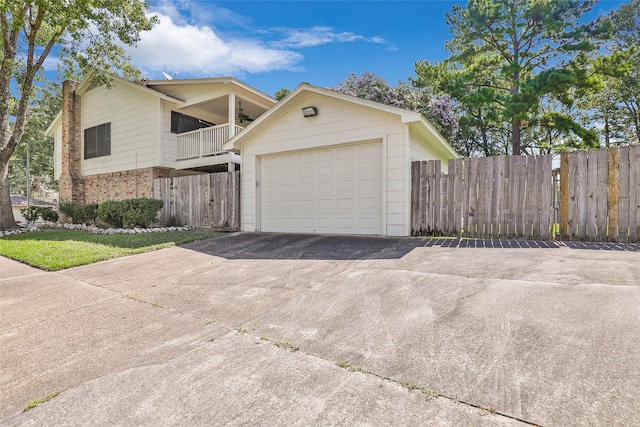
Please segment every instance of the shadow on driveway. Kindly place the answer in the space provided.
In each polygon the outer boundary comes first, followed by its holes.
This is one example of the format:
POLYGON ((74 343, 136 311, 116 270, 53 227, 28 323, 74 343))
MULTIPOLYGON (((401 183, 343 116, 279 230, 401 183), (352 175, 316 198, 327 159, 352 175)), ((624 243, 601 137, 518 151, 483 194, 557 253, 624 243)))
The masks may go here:
POLYGON ((200 241, 185 245, 183 247, 203 253, 229 259, 294 259, 339 260, 394 259, 400 259, 416 247, 472 248, 515 249, 555 249, 562 247, 577 249, 640 252, 640 245, 636 244, 597 242, 567 242, 520 240, 472 239, 404 237, 297 234, 279 233, 236 233, 226 236, 200 241))
POLYGON ((294 234, 266 233, 239 233, 226 236, 205 240, 184 245, 182 247, 227 259, 302 259, 327 260, 399 259, 415 248, 426 246, 427 239, 400 237, 353 236, 294 234))

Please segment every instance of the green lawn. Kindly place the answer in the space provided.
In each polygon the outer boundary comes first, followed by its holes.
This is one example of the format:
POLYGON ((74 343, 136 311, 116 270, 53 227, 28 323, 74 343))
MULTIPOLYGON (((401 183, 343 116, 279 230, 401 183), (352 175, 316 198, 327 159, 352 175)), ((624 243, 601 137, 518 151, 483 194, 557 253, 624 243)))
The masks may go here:
POLYGON ((209 238, 220 235, 222 233, 177 232, 105 235, 95 235, 83 231, 61 230, 47 230, 43 231, 13 235, 0 238, 0 255, 46 270, 54 271, 134 254, 146 252, 209 238))

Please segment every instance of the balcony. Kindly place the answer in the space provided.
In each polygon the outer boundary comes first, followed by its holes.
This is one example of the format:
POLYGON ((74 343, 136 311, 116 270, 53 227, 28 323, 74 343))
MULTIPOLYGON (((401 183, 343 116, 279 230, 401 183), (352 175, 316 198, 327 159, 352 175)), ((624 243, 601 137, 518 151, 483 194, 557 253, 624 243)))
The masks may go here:
POLYGON ((244 128, 237 125, 222 124, 221 125, 199 129, 177 135, 177 156, 176 160, 179 161, 215 156, 228 153, 222 150, 222 145, 227 142, 230 138, 241 132, 244 128), (230 133, 231 127, 233 128, 231 136, 230 133))
POLYGON ((235 170, 235 164, 240 164, 240 155, 224 151, 222 147, 230 138, 241 132, 244 128, 237 125, 222 124, 222 125, 198 129, 193 131, 182 133, 177 135, 177 148, 176 169, 181 170, 219 171, 227 165, 228 170, 235 170))

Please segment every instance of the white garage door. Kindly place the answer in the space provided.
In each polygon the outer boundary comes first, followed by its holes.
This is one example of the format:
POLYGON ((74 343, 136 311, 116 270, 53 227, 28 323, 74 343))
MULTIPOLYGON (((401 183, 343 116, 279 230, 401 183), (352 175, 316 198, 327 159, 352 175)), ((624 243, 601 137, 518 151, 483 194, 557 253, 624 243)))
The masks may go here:
POLYGON ((368 234, 382 234, 382 144, 378 142, 339 146, 332 148, 315 149, 262 157, 260 190, 261 198, 261 231, 313 233, 368 234))

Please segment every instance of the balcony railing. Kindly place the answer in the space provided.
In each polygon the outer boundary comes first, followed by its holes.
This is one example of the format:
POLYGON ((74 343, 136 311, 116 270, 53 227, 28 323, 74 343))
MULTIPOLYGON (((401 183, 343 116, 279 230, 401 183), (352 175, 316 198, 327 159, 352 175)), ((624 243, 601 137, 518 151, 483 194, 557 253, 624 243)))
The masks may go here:
POLYGON ((177 160, 183 160, 218 155, 226 152, 221 147, 232 137, 241 132, 244 128, 237 125, 222 124, 221 125, 195 130, 177 135, 177 160), (233 128, 231 136, 230 131, 231 126, 233 128))

